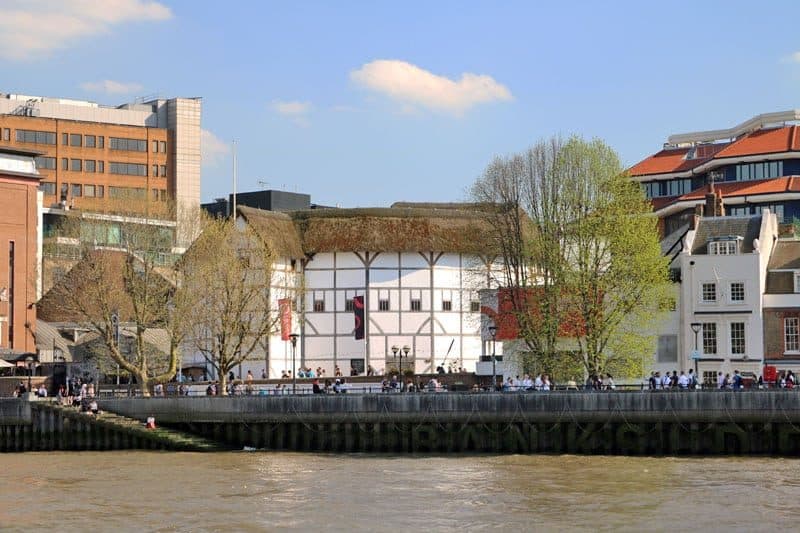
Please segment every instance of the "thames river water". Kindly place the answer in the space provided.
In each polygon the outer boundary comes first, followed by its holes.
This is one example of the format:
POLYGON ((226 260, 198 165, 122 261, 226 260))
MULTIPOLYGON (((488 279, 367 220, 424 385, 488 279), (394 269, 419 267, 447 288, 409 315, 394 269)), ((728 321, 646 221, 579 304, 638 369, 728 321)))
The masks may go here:
POLYGON ((457 529, 527 531, 533 530, 710 531, 792 530, 800 517, 800 462, 773 458, 646 458, 550 455, 520 456, 395 456, 280 453, 258 451, 208 454, 159 452, 33 453, 3 455, 0 476, 0 525, 4 531, 280 531, 441 531, 457 529))

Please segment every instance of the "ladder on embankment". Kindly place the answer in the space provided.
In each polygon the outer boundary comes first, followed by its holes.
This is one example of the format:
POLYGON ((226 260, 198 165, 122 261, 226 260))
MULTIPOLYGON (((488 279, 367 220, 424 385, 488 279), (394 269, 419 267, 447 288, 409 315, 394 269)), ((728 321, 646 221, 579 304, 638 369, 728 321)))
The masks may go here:
POLYGON ((0 451, 91 450, 121 450, 138 449, 205 452, 231 450, 221 443, 185 432, 166 428, 149 429, 138 420, 108 412, 102 412, 95 415, 82 412, 72 407, 68 407, 49 402, 31 402, 31 423, 0 427, 0 451))

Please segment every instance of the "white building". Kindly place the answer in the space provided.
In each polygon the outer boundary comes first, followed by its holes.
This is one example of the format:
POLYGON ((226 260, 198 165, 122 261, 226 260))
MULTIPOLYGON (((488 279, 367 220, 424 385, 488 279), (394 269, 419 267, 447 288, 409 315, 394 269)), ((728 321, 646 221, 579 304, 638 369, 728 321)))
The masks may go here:
MULTIPOLYGON (((487 248, 485 219, 480 213, 458 204, 403 204, 403 207, 364 209, 322 209, 299 211, 286 214, 239 207, 239 217, 252 224, 281 225, 280 236, 274 230, 263 229, 286 257, 281 262, 294 274, 299 300, 293 314, 293 329, 299 336, 296 348, 295 367, 324 368, 327 376, 333 376, 336 366, 347 376, 352 367, 363 373, 370 367, 379 372, 388 368, 413 368, 417 373, 432 372, 439 366, 463 367, 473 371, 482 352, 478 290, 489 285, 488 266, 491 262, 487 248), (365 338, 355 339, 354 299, 357 295, 364 298, 365 338), (392 350, 394 346, 400 348, 397 358, 392 350), (406 345, 409 349, 407 357, 402 351, 406 345)), ((269 342, 269 351, 242 364, 242 374, 250 370, 258 377, 267 364, 270 377, 279 377, 284 370, 292 370, 292 350, 290 342, 282 340, 278 331, 269 342)))
POLYGON ((696 366, 691 354, 695 344, 695 335, 692 325, 696 323, 699 358, 696 362, 700 378, 705 382, 715 384, 718 371, 732 374, 735 369, 760 375, 764 358, 764 343, 762 321, 762 298, 765 292, 768 263, 778 234, 778 224, 775 215, 765 209, 760 216, 711 216, 699 218, 694 229, 688 231, 683 241, 683 249, 679 256, 681 280, 678 356, 677 371, 685 371, 696 366))

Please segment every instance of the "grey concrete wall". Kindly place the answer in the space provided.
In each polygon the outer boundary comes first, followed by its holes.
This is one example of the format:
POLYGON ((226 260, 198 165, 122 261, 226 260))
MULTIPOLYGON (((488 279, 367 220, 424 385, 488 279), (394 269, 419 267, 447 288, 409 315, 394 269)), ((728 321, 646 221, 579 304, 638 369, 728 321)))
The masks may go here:
POLYGON ((0 399, 0 425, 22 425, 31 423, 31 407, 29 401, 20 399, 0 399))
POLYGON ((684 420, 700 422, 705 421, 779 422, 800 421, 800 392, 790 391, 697 391, 693 392, 594 393, 567 392, 503 394, 406 394, 288 396, 282 397, 191 397, 136 399, 110 399, 101 401, 101 408, 141 420, 151 416, 164 423, 310 422, 333 423, 394 421, 399 422, 435 420, 442 422, 475 420, 489 422, 516 421, 544 422, 555 421, 622 421, 639 422, 684 420))

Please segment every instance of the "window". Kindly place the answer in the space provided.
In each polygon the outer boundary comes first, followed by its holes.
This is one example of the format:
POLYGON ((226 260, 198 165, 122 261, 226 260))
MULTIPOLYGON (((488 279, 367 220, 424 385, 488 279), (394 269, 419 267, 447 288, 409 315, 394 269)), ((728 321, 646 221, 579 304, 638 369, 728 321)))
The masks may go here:
POLYGON ((730 324, 731 354, 741 355, 745 354, 745 323, 741 322, 734 322, 730 324))
POLYGON ((750 163, 737 165, 735 171, 735 177, 736 181, 744 181, 779 177, 783 176, 783 161, 773 161, 771 162, 750 163))
POLYGON ((157 177, 158 175, 158 165, 152 165, 152 174, 150 174, 154 177, 157 177))
POLYGON ((103 198, 104 196, 104 186, 102 185, 97 185, 96 188, 96 197, 99 198, 103 198))
POLYGON ((410 304, 411 311, 421 311, 421 300, 417 298, 415 299, 411 299, 410 304))
POLYGON ((61 166, 62 170, 68 170, 69 168, 69 160, 66 158, 62 158, 62 164, 61 166))
POLYGON ((77 147, 83 146, 82 145, 82 135, 80 134, 70 134, 69 139, 70 137, 70 146, 77 147))
POLYGON ((71 187, 71 196, 74 197, 81 197, 82 195, 82 185, 80 184, 72 184, 71 187))
POLYGON ((127 163, 115 162, 110 162, 110 173, 113 174, 140 176, 147 176, 147 166, 144 164, 127 163))
POLYGON ((711 255, 736 255, 738 248, 738 240, 724 240, 720 241, 713 241, 708 243, 708 253, 711 255))
POLYGON ((53 182, 41 182, 39 188, 44 194, 49 195, 55 195, 56 191, 56 184, 53 182))
POLYGON ((100 148, 104 148, 104 136, 98 136, 97 139, 97 147, 100 148))
POLYGON ((346 298, 345 301, 345 311, 348 312, 353 312, 354 308, 354 303, 352 298, 346 298))
POLYGON ((702 329, 703 353, 711 355, 717 354, 717 340, 716 323, 704 323, 702 329))
POLYGON ((16 142, 56 145, 56 133, 51 132, 28 130, 18 130, 16 132, 16 142))
POLYGON ((703 371, 702 376, 703 381, 702 382, 704 386, 710 386, 713 388, 717 387, 717 371, 703 371))
POLYGON ((141 188, 121 187, 109 186, 109 198, 128 199, 135 199, 142 200, 146 199, 146 189, 141 188))
POLYGON ((702 302, 716 302, 717 299, 716 294, 716 283, 702 283, 702 302))
POLYGON ((2 140, 5 141, 10 141, 10 128, 3 128, 2 136, 2 140))
POLYGON ((84 146, 92 148, 96 147, 96 137, 93 135, 85 135, 84 138, 84 146))
POLYGON ((61 195, 61 200, 66 200, 68 195, 69 188, 69 184, 67 183, 62 183, 61 186, 60 197, 61 195))
POLYGON ((313 302, 313 308, 314 312, 324 312, 325 310, 325 303, 323 299, 315 299, 313 302))
POLYGON ((96 162, 93 160, 85 160, 84 163, 84 171, 94 173, 96 170, 96 162))
POLYGON ((78 172, 81 171, 82 167, 82 160, 78 159, 71 159, 70 162, 70 170, 78 172))
POLYGON ((732 302, 743 302, 745 298, 744 297, 744 282, 732 282, 730 285, 730 298, 732 302))
POLYGON ((677 347, 677 335, 661 335, 658 337, 657 352, 657 362, 662 363, 672 363, 677 362, 677 356, 678 352, 677 347))
POLYGON ((162 189, 161 191, 160 189, 160 201, 165 202, 167 201, 167 191, 162 189))
POLYGON ((749 207, 729 207, 728 212, 729 216, 749 216, 750 212, 749 207))
POLYGON ((35 164, 37 169, 42 169, 55 170, 56 166, 56 158, 51 157, 40 156, 35 158, 35 164))
POLYGON ((380 299, 379 302, 379 311, 389 311, 390 309, 390 303, 389 299, 380 299))
POLYGON ((784 350, 787 352, 800 352, 800 318, 796 317, 788 317, 784 319, 784 339, 785 345, 784 350))
POLYGON ((151 144, 152 146, 152 151, 153 153, 157 153, 158 151, 158 141, 154 140, 153 140, 151 144))
POLYGON ((153 189, 151 190, 152 200, 154 201, 158 201, 159 196, 158 191, 158 189, 153 189))
POLYGON ((480 312, 480 301, 476 301, 474 300, 470 302, 470 311, 474 313, 476 313, 480 312))
POLYGON ((784 215, 784 204, 762 204, 760 205, 754 206, 754 210, 755 214, 761 214, 764 209, 769 209, 771 213, 775 214, 778 222, 781 223, 785 222, 784 215))
POLYGON ((62 133, 62 145, 67 146, 69 143, 69 134, 67 133, 62 133))
POLYGON ((163 153, 166 153, 166 141, 159 141, 159 151, 163 153))
POLYGON ((100 173, 104 173, 104 161, 97 161, 97 172, 100 173))
POLYGON ((110 137, 110 149, 115 150, 146 152, 147 150, 147 145, 146 140, 110 137))
POLYGON ((159 170, 160 168, 160 174, 159 172, 160 177, 166 177, 167 173, 167 169, 166 165, 160 165, 159 170))
POLYGON ((93 185, 88 184, 83 186, 83 192, 85 197, 95 197, 95 186, 93 185))
POLYGON ((450 300, 443 300, 442 303, 442 311, 452 311, 452 301, 450 300))

